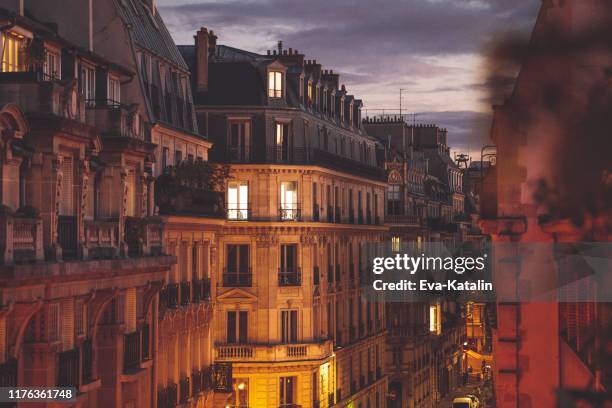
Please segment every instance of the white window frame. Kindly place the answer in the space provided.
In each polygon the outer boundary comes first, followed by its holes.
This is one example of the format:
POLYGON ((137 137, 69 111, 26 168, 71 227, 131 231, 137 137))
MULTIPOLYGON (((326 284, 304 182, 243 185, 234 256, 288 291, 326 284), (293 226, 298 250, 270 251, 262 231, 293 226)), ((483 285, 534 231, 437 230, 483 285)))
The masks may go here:
POLYGON ((284 94, 284 72, 277 70, 269 70, 268 73, 268 97, 273 98, 283 98, 284 94))

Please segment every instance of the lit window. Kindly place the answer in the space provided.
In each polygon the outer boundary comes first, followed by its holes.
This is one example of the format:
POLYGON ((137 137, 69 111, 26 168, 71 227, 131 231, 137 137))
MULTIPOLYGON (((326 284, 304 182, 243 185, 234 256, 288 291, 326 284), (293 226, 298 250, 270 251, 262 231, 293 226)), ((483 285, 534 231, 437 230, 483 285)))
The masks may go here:
POLYGON ((245 183, 230 183, 228 187, 228 219, 233 220, 248 220, 248 185, 245 183))
POLYGON ((136 175, 134 169, 129 169, 127 172, 126 182, 127 186, 126 214, 126 216, 136 216, 136 202, 137 204, 136 195, 136 175))
POLYGON ((25 51, 24 36, 11 32, 2 33, 2 47, 0 51, 2 51, 2 72, 18 72, 25 71, 26 66, 25 63, 25 51))
POLYGON ((440 334, 441 332, 440 313, 440 309, 439 305, 433 305, 429 308, 430 312, 430 316, 429 320, 430 330, 431 333, 440 334))
POLYGON ((276 71, 268 71, 268 96, 274 98, 282 98, 283 94, 283 76, 282 72, 276 71))
POLYGON ((45 59, 43 67, 43 71, 45 78, 50 79, 61 79, 60 70, 60 59, 59 54, 55 52, 45 48, 45 59))
POLYGON ((399 252, 401 249, 401 241, 399 236, 393 236, 391 240, 392 251, 395 252, 399 252))
POLYGON ((313 86, 312 81, 308 81, 308 86, 307 90, 308 100, 309 105, 311 105, 313 101, 313 86))
POLYGON ((297 182, 281 182, 281 203, 280 214, 281 220, 297 220, 299 217, 299 212, 297 196, 297 182))
POLYGON ((121 100, 120 91, 120 83, 118 79, 113 77, 109 76, 108 83, 108 103, 111 105, 119 105, 121 100))
POLYGON ((235 407, 245 407, 249 406, 248 399, 248 378, 233 378, 233 392, 234 394, 233 399, 235 407))

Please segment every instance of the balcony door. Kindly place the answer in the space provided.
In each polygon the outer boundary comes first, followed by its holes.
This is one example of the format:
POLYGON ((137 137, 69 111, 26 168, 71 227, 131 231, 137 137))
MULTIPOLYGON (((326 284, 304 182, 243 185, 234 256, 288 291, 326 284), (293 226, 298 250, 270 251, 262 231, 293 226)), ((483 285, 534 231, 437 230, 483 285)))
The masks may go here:
POLYGON ((248 311, 227 311, 227 344, 244 344, 248 342, 248 311))
POLYGON ((248 200, 248 184, 245 182, 238 182, 228 184, 228 219, 233 220, 247 220, 249 207, 248 200))
POLYGON ((285 408, 293 408, 297 401, 297 377, 293 376, 289 377, 280 377, 280 407, 285 408))
POLYGON ((250 133, 251 125, 249 121, 230 121, 229 156, 231 162, 248 162, 250 159, 250 133))
POLYGON ((281 313, 281 343, 298 343, 298 317, 297 310, 282 310, 281 313))
POLYGON ((275 158, 277 162, 285 162, 289 160, 289 124, 285 123, 277 122, 275 128, 275 158))
POLYGON ((298 196, 297 189, 297 182, 281 182, 280 201, 281 205, 280 208, 280 214, 281 220, 298 220, 299 216, 298 196))

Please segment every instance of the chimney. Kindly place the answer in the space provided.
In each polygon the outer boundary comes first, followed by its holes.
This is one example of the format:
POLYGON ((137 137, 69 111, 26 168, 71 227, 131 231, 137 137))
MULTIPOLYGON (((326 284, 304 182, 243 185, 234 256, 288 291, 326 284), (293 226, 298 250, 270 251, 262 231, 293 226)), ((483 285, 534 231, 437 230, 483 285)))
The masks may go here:
POLYGON ((278 46, 278 55, 282 55, 283 47, 283 43, 282 41, 278 41, 277 48, 278 46))
POLYGON ((208 30, 203 26, 197 33, 195 37, 196 76, 197 91, 204 91, 208 90, 208 69, 210 49, 210 41, 208 30))

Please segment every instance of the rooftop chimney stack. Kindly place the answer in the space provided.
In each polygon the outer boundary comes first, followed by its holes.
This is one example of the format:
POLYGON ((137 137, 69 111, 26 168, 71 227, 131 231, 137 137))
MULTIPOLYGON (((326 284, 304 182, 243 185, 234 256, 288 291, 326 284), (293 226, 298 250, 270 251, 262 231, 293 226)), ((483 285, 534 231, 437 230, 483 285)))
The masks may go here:
POLYGON ((281 55, 282 55, 283 46, 283 42, 282 41, 278 41, 277 48, 278 46, 278 54, 281 55))
POLYGON ((197 91, 204 91, 208 90, 208 68, 210 52, 210 40, 208 30, 203 26, 197 33, 195 37, 196 63, 196 77, 197 91))

